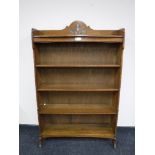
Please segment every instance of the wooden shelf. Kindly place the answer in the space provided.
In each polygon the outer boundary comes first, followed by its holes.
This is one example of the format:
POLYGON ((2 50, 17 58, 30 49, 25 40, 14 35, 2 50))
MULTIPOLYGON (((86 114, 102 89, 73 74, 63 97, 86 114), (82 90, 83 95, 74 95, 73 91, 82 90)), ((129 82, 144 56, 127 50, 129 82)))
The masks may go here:
POLYGON ((113 88, 103 88, 103 86, 99 85, 86 85, 82 84, 84 85, 79 84, 81 85, 75 84, 63 84, 59 85, 55 84, 42 84, 38 87, 37 91, 85 91, 83 92, 88 91, 94 91, 94 92, 96 91, 101 92, 99 91, 104 92, 112 92, 119 91, 119 89, 113 88))
POLYGON ((118 68, 121 66, 119 65, 51 65, 48 64, 44 65, 36 65, 37 68, 64 68, 62 67, 70 68, 90 68, 88 67, 93 68, 99 68, 97 67, 104 68, 118 68))
POLYGON ((83 137, 106 138, 111 138, 115 147, 117 117, 118 113, 119 99, 121 81, 122 59, 123 56, 125 29, 115 30, 94 30, 81 21, 75 21, 62 30, 40 30, 32 29, 32 42, 34 54, 34 62, 37 103, 40 132, 40 144, 43 138, 58 137, 83 137))
POLYGON ((96 42, 111 43, 121 43, 123 42, 123 38, 121 37, 82 37, 80 40, 80 41, 76 38, 80 38, 78 37, 67 37, 63 38, 59 37, 61 38, 57 37, 52 37, 48 38, 42 37, 44 38, 37 37, 35 38, 34 36, 33 41, 35 43, 46 43, 61 42, 96 42))
POLYGON ((99 124, 53 124, 51 125, 47 125, 44 127, 42 133, 41 131, 41 136, 45 138, 48 137, 88 137, 105 138, 114 138, 114 133, 111 127, 105 125, 99 124))
POLYGON ((95 43, 69 43, 55 43, 57 42, 50 44, 37 44, 38 50, 38 55, 36 63, 38 65, 43 65, 62 66, 85 66, 89 65, 94 66, 109 66, 120 65, 120 63, 119 59, 117 59, 119 54, 118 47, 119 49, 119 44, 115 44, 95 43))
POLYGON ((117 112, 115 108, 111 106, 105 106, 101 104, 44 104, 46 105, 42 104, 39 107, 39 113, 42 114, 116 114, 117 112))
MULTIPOLYGON (((59 36, 55 36, 57 35, 53 36, 46 34, 47 35, 40 34, 42 35, 35 35, 34 38, 61 38, 66 37, 64 38, 75 37, 73 38, 80 37, 88 37, 88 36, 88 35, 76 35, 78 36, 74 35, 64 36, 66 35, 62 36, 63 35, 59 36)), ((110 35, 106 35, 98 36, 97 38, 122 38, 124 37, 121 35, 116 35, 112 34, 110 35)), ((90 34, 89 37, 90 37, 96 38, 95 34, 90 36, 90 34)))

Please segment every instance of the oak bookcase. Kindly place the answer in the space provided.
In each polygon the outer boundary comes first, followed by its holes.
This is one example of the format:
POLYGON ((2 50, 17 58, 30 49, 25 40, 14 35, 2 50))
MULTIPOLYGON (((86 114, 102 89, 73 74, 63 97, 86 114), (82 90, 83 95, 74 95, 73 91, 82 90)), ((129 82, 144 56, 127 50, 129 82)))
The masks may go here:
POLYGON ((34 54, 34 58, 35 78, 39 125, 40 129, 40 141, 39 146, 41 147, 42 139, 53 137, 85 137, 108 138, 112 139, 114 147, 116 147, 116 132, 120 90, 122 63, 122 56, 124 45, 124 29, 116 30, 94 30, 81 21, 76 21, 62 30, 40 30, 32 29, 32 43, 34 54))

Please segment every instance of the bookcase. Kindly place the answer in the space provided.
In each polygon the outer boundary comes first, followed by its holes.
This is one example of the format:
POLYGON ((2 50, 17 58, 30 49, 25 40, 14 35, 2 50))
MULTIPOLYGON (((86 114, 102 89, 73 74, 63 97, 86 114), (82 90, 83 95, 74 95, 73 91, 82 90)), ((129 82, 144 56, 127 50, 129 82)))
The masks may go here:
POLYGON ((125 33, 124 29, 116 30, 94 30, 81 21, 75 21, 64 29, 60 30, 40 30, 32 29, 32 43, 34 55, 35 82, 36 86, 36 93, 40 134, 39 146, 41 147, 42 141, 44 139, 52 137, 81 137, 104 138, 108 138, 112 140, 114 147, 116 147, 116 133, 119 102, 119 98, 121 82, 122 59, 122 55, 124 47, 124 37, 125 33))

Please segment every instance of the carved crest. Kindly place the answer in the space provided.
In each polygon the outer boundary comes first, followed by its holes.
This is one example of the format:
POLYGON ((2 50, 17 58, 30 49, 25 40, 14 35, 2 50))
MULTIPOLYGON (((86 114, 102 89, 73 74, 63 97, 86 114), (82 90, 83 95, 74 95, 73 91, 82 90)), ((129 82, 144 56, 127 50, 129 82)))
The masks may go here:
POLYGON ((124 37, 124 30, 95 30, 86 25, 84 22, 80 21, 75 21, 70 24, 70 25, 65 27, 64 29, 58 30, 40 30, 32 29, 32 33, 34 38, 40 37, 41 38, 48 38, 48 37, 52 38, 57 37, 55 38, 62 37, 73 37, 80 36, 85 37, 83 36, 90 37, 88 36, 101 37, 116 37, 120 38, 124 37))
POLYGON ((88 26, 86 26, 86 24, 80 21, 76 21, 72 23, 71 24, 68 28, 70 34, 75 35, 82 35, 86 34, 88 26))
POLYGON ((75 27, 73 27, 70 31, 70 33, 76 35, 85 34, 86 32, 86 30, 84 28, 80 27, 80 24, 78 22, 75 27))

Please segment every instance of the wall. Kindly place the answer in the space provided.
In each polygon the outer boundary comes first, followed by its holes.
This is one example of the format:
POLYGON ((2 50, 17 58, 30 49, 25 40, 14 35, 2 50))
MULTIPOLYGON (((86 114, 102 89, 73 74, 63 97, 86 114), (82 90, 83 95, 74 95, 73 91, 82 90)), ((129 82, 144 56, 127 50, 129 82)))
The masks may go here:
POLYGON ((83 21, 94 29, 113 29, 126 28, 126 38, 125 45, 123 66, 122 79, 122 86, 120 100, 120 106, 118 122, 119 126, 135 126, 134 119, 134 0, 82 0, 76 0, 78 1, 70 0, 20 0, 20 64, 20 104, 19 111, 20 117, 19 124, 38 124, 37 117, 37 112, 35 92, 34 79, 33 56, 31 44, 31 28, 44 29, 61 29, 68 25, 75 20, 79 20, 83 21))

